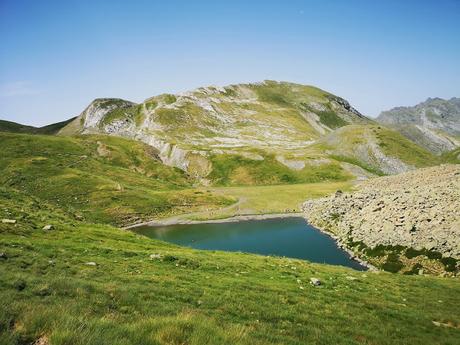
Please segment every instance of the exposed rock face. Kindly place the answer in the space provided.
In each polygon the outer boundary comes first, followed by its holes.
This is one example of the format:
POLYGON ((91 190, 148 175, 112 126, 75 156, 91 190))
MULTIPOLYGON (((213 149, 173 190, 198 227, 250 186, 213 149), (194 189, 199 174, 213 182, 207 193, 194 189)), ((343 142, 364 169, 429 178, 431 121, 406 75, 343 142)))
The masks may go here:
POLYGON ((378 245, 402 246, 418 249, 423 248, 440 252, 445 256, 460 259, 460 165, 443 165, 437 167, 420 169, 415 171, 393 176, 377 178, 362 183, 358 191, 351 193, 337 193, 331 197, 308 201, 303 206, 303 212, 310 223, 335 235, 345 243, 359 241, 372 248, 378 245))
POLYGON ((446 100, 439 98, 428 98, 426 101, 412 107, 399 107, 383 112, 378 116, 377 121, 383 124, 388 125, 400 131, 403 135, 434 153, 439 154, 446 151, 450 151, 460 146, 460 98, 453 98, 446 100))
MULTIPOLYGON (((128 108, 135 105, 135 103, 119 99, 106 98, 108 99, 97 99, 90 104, 83 112, 79 117, 79 121, 83 121, 83 127, 86 131, 90 131, 92 129, 96 131, 99 127, 100 123, 106 115, 116 109, 128 108)), ((110 129, 108 131, 110 134, 110 129)))

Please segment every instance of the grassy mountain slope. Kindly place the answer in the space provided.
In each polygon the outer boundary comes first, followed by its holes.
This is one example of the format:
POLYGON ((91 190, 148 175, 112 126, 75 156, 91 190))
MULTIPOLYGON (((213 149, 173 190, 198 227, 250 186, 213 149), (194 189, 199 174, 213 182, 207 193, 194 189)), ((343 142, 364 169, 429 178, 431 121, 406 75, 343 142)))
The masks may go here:
POLYGON ((4 120, 0 120, 0 132, 24 133, 31 134, 36 134, 51 135, 56 134, 62 129, 76 119, 71 117, 71 119, 56 123, 41 127, 36 127, 24 125, 17 123, 9 121, 4 120))
POLYGON ((10 189, 0 188, 0 218, 17 219, 17 224, 0 223, 0 299, 0 344, 140 344, 358 344, 455 344, 458 338, 460 294, 460 286, 457 279, 361 272, 335 266, 312 264, 305 261, 217 251, 199 251, 167 244, 108 226, 80 222, 54 206, 10 189), (322 287, 314 287, 307 283, 312 276, 323 281, 322 287), (46 224, 52 224, 55 228, 48 231, 40 229, 46 224))
POLYGON ((449 163, 456 164, 460 164, 460 147, 450 151, 446 152, 441 155, 441 158, 444 162, 449 163))
POLYGON ((183 172, 178 169, 166 166, 158 160, 158 152, 151 147, 141 143, 121 138, 105 136, 64 137, 0 133, 0 140, 2 151, 0 158, 0 184, 19 190, 65 208, 77 216, 92 221, 119 224, 125 224, 140 220, 197 210, 218 208, 233 203, 234 199, 214 195, 206 191, 197 191, 183 172))

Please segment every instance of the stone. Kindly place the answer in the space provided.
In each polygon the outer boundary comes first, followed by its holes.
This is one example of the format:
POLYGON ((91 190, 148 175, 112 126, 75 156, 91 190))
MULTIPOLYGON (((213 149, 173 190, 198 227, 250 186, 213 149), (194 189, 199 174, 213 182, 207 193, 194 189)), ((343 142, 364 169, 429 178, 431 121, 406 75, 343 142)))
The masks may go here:
POLYGON ((90 266, 97 266, 97 263, 93 262, 86 262, 85 265, 90 266))
POLYGON ((157 259, 161 259, 162 257, 162 255, 157 253, 156 254, 152 254, 148 257, 152 260, 157 259))
POLYGON ((2 219, 2 223, 7 224, 16 224, 17 221, 14 219, 2 219))
POLYGON ((314 286, 320 286, 322 284, 320 280, 321 279, 315 278, 310 278, 310 284, 314 286))
POLYGON ((54 228, 53 225, 47 224, 49 225, 45 225, 42 229, 43 230, 48 231, 53 229, 54 228))

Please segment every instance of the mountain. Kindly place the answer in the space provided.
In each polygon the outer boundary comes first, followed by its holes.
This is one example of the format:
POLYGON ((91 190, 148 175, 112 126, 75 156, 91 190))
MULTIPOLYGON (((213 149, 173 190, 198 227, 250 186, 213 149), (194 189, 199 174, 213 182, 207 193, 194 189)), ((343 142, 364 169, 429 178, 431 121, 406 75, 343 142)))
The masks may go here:
POLYGON ((430 151, 438 155, 444 152, 453 150, 460 146, 460 98, 453 98, 446 100, 439 98, 428 98, 426 101, 412 107, 398 107, 381 113, 376 120, 399 131, 406 137, 430 151))
POLYGON ((24 125, 14 122, 4 120, 0 120, 0 132, 22 133, 33 134, 38 134, 51 135, 56 134, 64 127, 73 121, 76 117, 60 122, 41 127, 36 127, 24 125))
MULTIPOLYGON (((413 163, 414 158, 423 165, 434 164, 432 155, 418 148, 409 154, 399 155, 400 148, 387 141, 398 134, 390 130, 385 130, 389 135, 381 135, 370 141, 368 133, 384 130, 375 126, 375 122, 362 115, 345 100, 315 87, 284 82, 265 81, 260 83, 231 85, 224 87, 205 87, 177 95, 165 94, 149 98, 140 104, 118 99, 96 99, 74 120, 58 132, 62 135, 89 134, 106 134, 120 136, 141 141, 157 149, 160 158, 164 164, 179 168, 203 184, 224 185, 270 184, 310 182, 345 179, 351 176, 365 177, 376 172, 388 174, 409 170, 419 166, 413 163), (358 143, 356 138, 342 136, 347 142, 326 139, 348 132, 351 125, 361 129, 359 150, 353 150, 358 143), (336 150, 329 148, 331 143, 340 148, 336 150), (339 147, 345 145, 350 148, 346 152, 339 147)), ((399 135, 398 142, 408 149, 417 147, 412 142, 399 135)))

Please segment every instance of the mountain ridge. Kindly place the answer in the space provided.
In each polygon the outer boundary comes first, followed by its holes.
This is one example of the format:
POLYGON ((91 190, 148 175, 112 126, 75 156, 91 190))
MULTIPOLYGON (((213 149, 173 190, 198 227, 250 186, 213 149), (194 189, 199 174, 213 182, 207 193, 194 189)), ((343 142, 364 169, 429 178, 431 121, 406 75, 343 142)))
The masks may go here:
POLYGON ((454 97, 447 100, 437 97, 430 98, 414 106, 396 107, 386 111, 381 112, 376 121, 397 130, 406 137, 421 146, 438 155, 455 149, 460 146, 460 98, 454 97))

